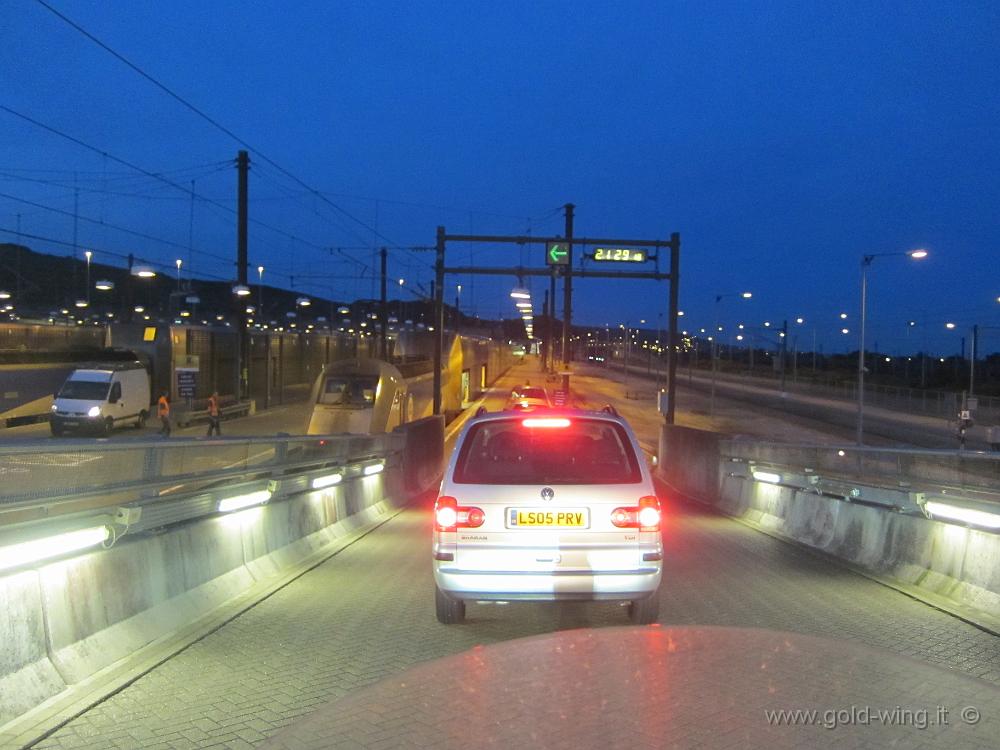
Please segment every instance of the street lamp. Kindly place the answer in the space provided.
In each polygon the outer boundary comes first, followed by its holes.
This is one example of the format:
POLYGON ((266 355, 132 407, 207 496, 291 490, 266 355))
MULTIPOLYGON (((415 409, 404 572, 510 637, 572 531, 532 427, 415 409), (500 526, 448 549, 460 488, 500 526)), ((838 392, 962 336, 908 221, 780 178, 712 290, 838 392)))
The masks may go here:
MULTIPOLYGON (((858 446, 863 445, 864 397, 865 343, 867 288, 867 271, 875 257, 902 256, 907 256, 915 260, 925 259, 929 253, 924 249, 917 249, 906 252, 863 254, 861 262, 860 323, 860 336, 858 357, 857 412, 857 423, 856 436, 858 446)), ((842 313, 841 318, 846 320, 846 314, 842 313)))
POLYGON ((86 278, 85 280, 87 292, 86 293, 87 295, 86 300, 89 304, 90 298, 90 268, 92 255, 92 251, 88 250, 84 253, 86 260, 86 278))
POLYGON ((262 294, 263 294, 262 287, 262 277, 264 270, 264 266, 260 264, 257 268, 258 276, 258 308, 261 312, 262 316, 264 313, 263 309, 262 294))
MULTIPOLYGON (((714 415, 715 394, 716 389, 718 349, 717 334, 710 338, 711 343, 712 371, 710 401, 710 415, 714 415)), ((748 291, 737 293, 715 294, 715 305, 714 314, 715 322, 713 326, 713 334, 718 333, 719 323, 719 310, 721 301, 726 298, 731 297, 736 297, 748 300, 752 298, 752 293, 748 291)))

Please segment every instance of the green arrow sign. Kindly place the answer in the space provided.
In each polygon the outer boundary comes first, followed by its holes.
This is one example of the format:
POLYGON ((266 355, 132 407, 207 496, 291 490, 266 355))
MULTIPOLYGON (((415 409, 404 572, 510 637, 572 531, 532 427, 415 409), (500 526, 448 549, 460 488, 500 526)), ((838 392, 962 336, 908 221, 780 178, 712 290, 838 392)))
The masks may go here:
POLYGON ((557 242, 548 244, 546 254, 546 265, 569 265, 569 252, 566 245, 557 242))

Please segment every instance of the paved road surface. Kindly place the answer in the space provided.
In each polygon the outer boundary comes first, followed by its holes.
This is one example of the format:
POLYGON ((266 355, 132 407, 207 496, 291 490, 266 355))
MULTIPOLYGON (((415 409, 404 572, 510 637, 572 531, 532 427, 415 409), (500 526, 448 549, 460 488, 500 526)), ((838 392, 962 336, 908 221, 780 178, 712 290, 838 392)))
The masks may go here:
MULTIPOLYGON (((618 605, 599 603, 476 605, 469 607, 467 624, 443 627, 435 620, 429 551, 430 509, 427 503, 407 509, 334 557, 74 721, 37 746, 41 748, 249 748, 328 701, 432 659, 462 653, 473 647, 574 628, 605 628, 627 624, 626 614, 618 605)), ((840 639, 941 666, 983 680, 983 691, 1000 685, 1000 649, 996 638, 919 602, 827 562, 807 552, 677 498, 667 500, 664 535, 665 553, 660 624, 669 625, 753 627, 840 639)), ((655 419, 648 404, 626 403, 614 385, 581 375, 574 388, 584 401, 613 400, 635 424, 643 442, 649 444, 655 419)), ((511 385, 539 375, 524 366, 505 376, 486 404, 498 409, 511 385)), ((398 716, 393 723, 398 735, 351 747, 389 747, 406 732, 407 716, 398 716)), ((730 676, 721 668, 714 677, 723 684, 730 676)), ((532 721, 527 710, 521 720, 532 721)))

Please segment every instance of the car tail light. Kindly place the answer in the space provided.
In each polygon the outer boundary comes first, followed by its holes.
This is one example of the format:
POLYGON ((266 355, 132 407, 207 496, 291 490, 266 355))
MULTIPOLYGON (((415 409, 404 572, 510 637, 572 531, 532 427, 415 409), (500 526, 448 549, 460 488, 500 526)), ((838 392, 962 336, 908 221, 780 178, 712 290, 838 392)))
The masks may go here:
POLYGON ((436 501, 434 514, 435 528, 439 531, 454 531, 458 528, 477 528, 485 522, 485 513, 481 508, 458 506, 456 498, 448 496, 441 496, 436 501))
POLYGON ((661 517, 659 500, 654 496, 646 496, 640 498, 637 506, 615 508, 611 514, 611 521, 614 526, 620 528, 638 528, 642 531, 659 531, 661 517))
POLYGON ((544 418, 527 418, 522 421, 522 426, 529 428, 562 428, 569 427, 571 423, 569 419, 563 418, 546 417, 544 418))
POLYGON ((641 530, 654 531, 658 530, 660 526, 661 516, 660 504, 656 496, 646 496, 639 499, 639 504, 638 521, 641 530))

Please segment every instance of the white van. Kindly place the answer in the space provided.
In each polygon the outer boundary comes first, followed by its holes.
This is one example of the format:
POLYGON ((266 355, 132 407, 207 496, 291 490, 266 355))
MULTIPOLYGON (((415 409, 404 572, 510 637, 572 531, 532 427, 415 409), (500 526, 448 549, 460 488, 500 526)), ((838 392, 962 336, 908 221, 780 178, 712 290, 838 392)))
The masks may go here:
POLYGON ((114 427, 129 423, 141 429, 149 415, 150 403, 150 384, 148 374, 144 366, 137 361, 95 366, 91 368, 74 370, 57 393, 51 409, 50 426, 53 436, 59 436, 70 430, 95 432, 108 436, 114 427))

